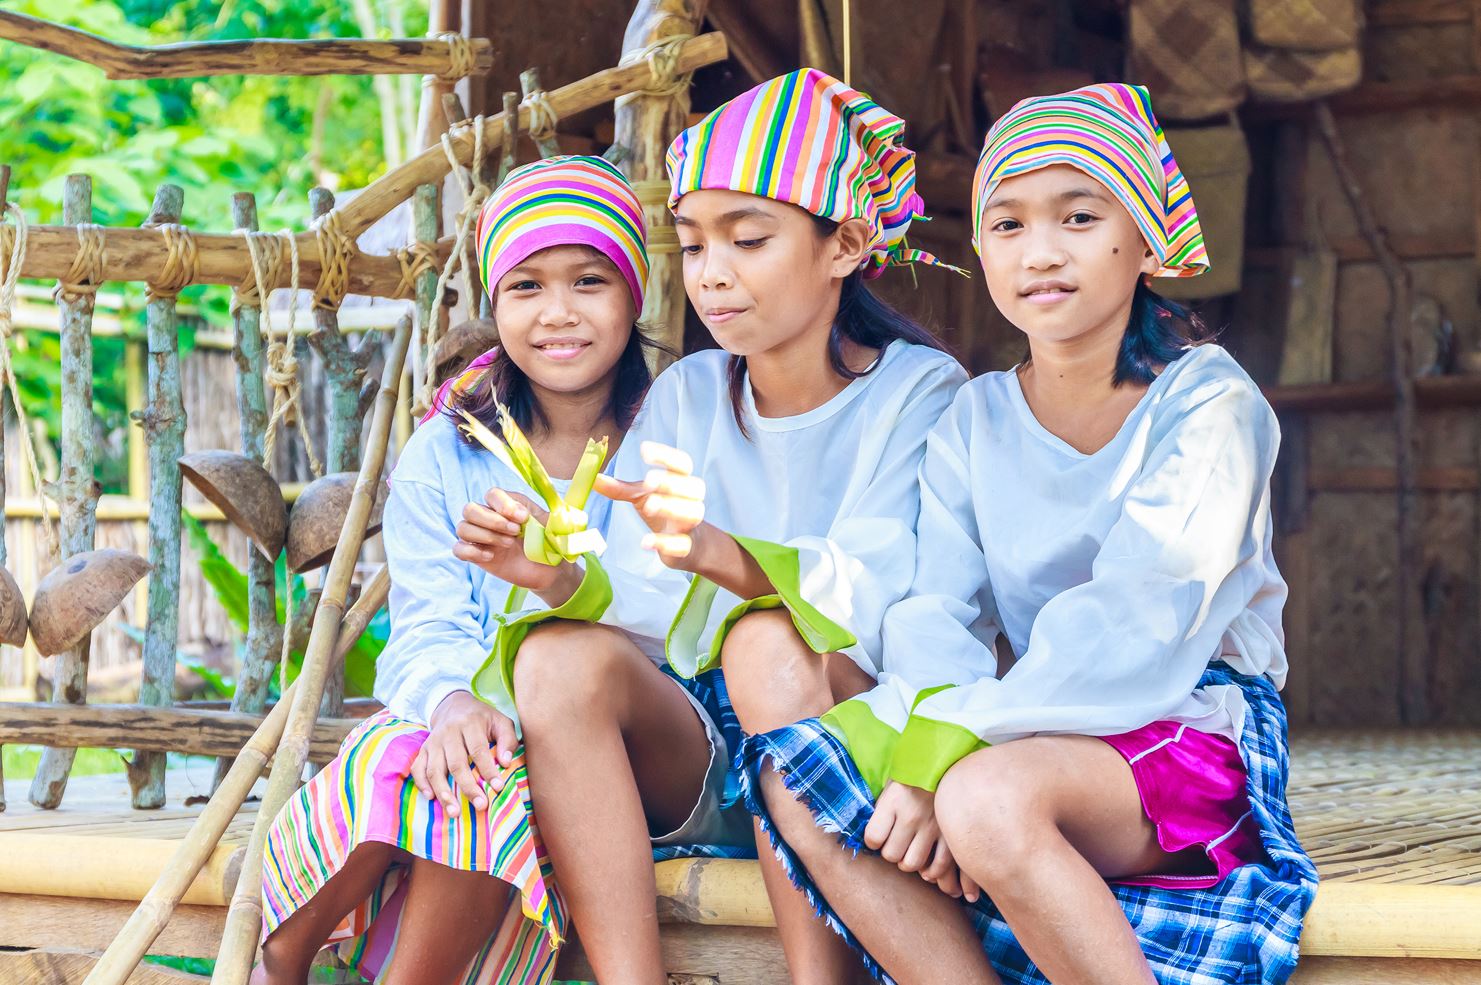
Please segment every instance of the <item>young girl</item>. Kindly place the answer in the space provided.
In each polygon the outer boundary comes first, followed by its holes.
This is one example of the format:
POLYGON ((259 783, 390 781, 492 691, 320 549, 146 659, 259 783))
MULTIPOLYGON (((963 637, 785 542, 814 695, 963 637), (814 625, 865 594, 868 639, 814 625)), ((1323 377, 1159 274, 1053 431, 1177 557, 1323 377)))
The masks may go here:
POLYGON ((930 437, 921 472, 922 504, 913 588, 884 618, 885 671, 877 688, 822 717, 751 739, 743 752, 749 804, 773 822, 790 871, 838 931, 868 950, 871 970, 904 981, 1107 983, 1284 981, 1294 965, 1301 920, 1313 894, 1315 871, 1297 844, 1285 803, 1286 723, 1277 692, 1287 673, 1279 615, 1287 592, 1271 555, 1270 476, 1279 443, 1276 419, 1253 381, 1183 310, 1152 293, 1146 278, 1200 274, 1208 265, 1190 192, 1140 87, 1107 84, 1021 102, 992 127, 973 188, 974 238, 995 304, 1028 338, 1030 358, 1015 369, 978 378, 963 388, 930 437), (961 943, 970 920, 987 945, 961 943))
MULTIPOLYGON (((549 981, 565 921, 533 826, 523 758, 509 714, 473 698, 469 680, 489 654, 510 587, 459 557, 459 532, 492 488, 528 489, 510 468, 459 432, 457 411, 466 410, 497 432, 495 399, 508 406, 553 476, 572 476, 589 437, 621 439, 650 381, 635 317, 641 309, 647 263, 641 207, 622 175, 598 157, 563 157, 538 162, 513 171, 484 207, 476 232, 481 268, 492 301, 502 343, 447 386, 402 453, 392 480, 382 531, 391 575, 391 638, 378 661, 376 695, 387 707, 350 734, 336 759, 301 790, 273 824, 264 875, 265 943, 255 982, 302 985, 316 951, 331 943, 369 979, 431 985, 549 981)), ((604 529, 610 504, 597 497, 588 507, 592 527, 604 529)))
MULTIPOLYGON (((667 156, 688 297, 722 348, 683 358, 656 380, 613 472, 624 479, 598 487, 638 508, 614 510, 606 568, 592 562, 539 570, 523 562, 515 536, 528 509, 510 498, 504 526, 483 536, 490 570, 540 592, 555 609, 510 623, 478 685, 492 692, 513 691, 521 716, 541 825, 590 963, 601 981, 663 983, 649 841, 753 840, 746 814, 725 809, 731 743, 661 662, 724 693, 711 667, 742 658, 771 666, 783 654, 734 652, 734 644, 767 636, 808 658, 796 664, 799 693, 825 687, 822 709, 870 685, 879 665, 879 621, 908 586, 918 505, 916 472, 927 434, 965 375, 924 330, 875 299, 864 282, 888 264, 934 259, 904 247, 904 234, 923 206, 914 190, 913 154, 896 142, 904 124, 861 94, 814 69, 770 80, 722 107, 676 139, 667 156), (556 618, 599 621, 604 625, 534 624, 556 618), (758 630, 726 634, 741 620, 762 620, 758 630)), ((778 873, 775 883, 803 929, 832 938, 778 873)))

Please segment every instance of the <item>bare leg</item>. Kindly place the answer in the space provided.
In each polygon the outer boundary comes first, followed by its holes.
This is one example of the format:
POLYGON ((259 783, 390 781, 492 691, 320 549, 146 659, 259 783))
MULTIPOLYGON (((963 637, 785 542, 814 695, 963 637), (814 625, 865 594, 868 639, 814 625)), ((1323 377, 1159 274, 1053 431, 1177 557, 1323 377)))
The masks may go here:
POLYGON ((984 749, 963 759, 946 774, 937 789, 936 812, 943 836, 959 865, 993 900, 1029 956, 1055 985, 1146 985, 1156 982, 1133 932, 1104 879, 1112 877, 1187 870, 1188 854, 1170 855, 1159 847, 1154 826, 1145 816, 1129 765, 1115 749, 1100 740, 1083 736, 1049 736, 1024 739, 984 749))
POLYGON ((353 849, 341 869, 332 876, 314 897, 288 917, 263 944, 261 964, 253 971, 252 985, 304 985, 312 962, 340 921, 373 893, 390 867, 399 860, 411 858, 393 846, 377 843, 364 843, 353 849))
POLYGON ((704 727, 685 694, 620 632, 603 626, 553 622, 537 628, 523 643, 514 675, 538 823, 588 958, 600 982, 667 985, 659 945, 650 827, 670 831, 685 822, 701 794, 709 762, 709 747, 704 727))
MULTIPOLYGON (((722 664, 730 699, 744 729, 749 733, 766 732, 825 712, 836 704, 874 685, 872 679, 848 658, 839 654, 817 655, 801 641, 785 609, 755 611, 739 619, 725 640, 722 664)), ((832 985, 865 979, 863 965, 841 938, 816 916, 806 898, 791 884, 758 821, 754 823, 757 851, 792 981, 801 985, 832 985)))
POLYGON ((839 844, 835 836, 817 826, 806 806, 794 798, 774 771, 765 773, 762 786, 773 821, 836 913, 900 985, 937 985, 942 982, 999 985, 964 906, 915 874, 903 872, 895 865, 870 852, 855 853, 839 844))
POLYGON ((511 885, 483 873, 458 870, 433 862, 417 859, 413 861, 395 950, 384 980, 401 985, 461 985, 463 971, 476 953, 497 930, 506 909, 510 904, 511 885))

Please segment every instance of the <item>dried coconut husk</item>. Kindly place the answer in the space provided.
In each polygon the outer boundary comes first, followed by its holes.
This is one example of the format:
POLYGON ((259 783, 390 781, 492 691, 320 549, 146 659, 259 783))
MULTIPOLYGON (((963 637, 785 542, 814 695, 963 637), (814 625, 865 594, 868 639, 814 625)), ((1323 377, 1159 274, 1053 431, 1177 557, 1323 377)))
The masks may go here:
POLYGON ((82 640, 118 606, 142 577, 151 569, 149 563, 132 552, 115 549, 99 549, 74 555, 45 576, 36 588, 29 619, 31 638, 41 655, 53 655, 70 649, 82 640))
POLYGON ((24 645, 28 631, 28 615, 24 599, 19 585, 8 570, 0 567, 0 643, 19 647, 24 645))
POLYGON ((461 372, 476 358, 498 344, 499 336, 496 322, 492 319, 476 318, 459 323, 450 329, 438 342, 434 349, 433 360, 435 377, 439 384, 461 372))
POLYGON ((262 554, 270 561, 274 561, 284 545, 288 520, 288 511, 279 484, 259 462, 239 453, 222 450, 207 450, 187 454, 178 460, 182 475, 211 503, 221 510, 228 520, 243 531, 262 554))
MULTIPOLYGON (((321 567, 329 562, 338 543, 357 479, 357 473, 341 472, 322 476, 306 486, 295 502, 289 516, 286 542, 288 570, 299 573, 321 567)), ((381 481, 365 534, 367 538, 380 531, 387 485, 381 481)))

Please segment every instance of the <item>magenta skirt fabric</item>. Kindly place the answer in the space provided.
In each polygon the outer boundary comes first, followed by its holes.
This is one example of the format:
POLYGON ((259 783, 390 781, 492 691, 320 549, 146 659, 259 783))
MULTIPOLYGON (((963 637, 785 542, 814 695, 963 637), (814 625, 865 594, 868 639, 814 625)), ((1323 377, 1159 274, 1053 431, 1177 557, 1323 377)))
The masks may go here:
POLYGON ((1200 848, 1209 864, 1187 874, 1156 874, 1110 880, 1116 883, 1172 889, 1203 889, 1213 886, 1238 867, 1263 857, 1258 824, 1254 819, 1247 789, 1247 773, 1237 745, 1226 737, 1209 734, 1179 722, 1161 721, 1124 734, 1099 737, 1118 751, 1131 767, 1145 813, 1155 826, 1160 846, 1170 854, 1200 848))

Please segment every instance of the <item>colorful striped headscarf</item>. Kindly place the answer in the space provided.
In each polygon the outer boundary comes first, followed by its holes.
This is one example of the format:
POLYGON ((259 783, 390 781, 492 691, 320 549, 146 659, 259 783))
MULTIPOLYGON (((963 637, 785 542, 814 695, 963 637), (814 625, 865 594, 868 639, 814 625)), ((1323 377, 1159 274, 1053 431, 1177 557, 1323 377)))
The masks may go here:
POLYGON ((503 275, 539 250, 560 245, 587 245, 601 252, 618 268, 632 292, 636 309, 641 312, 648 269, 645 226, 637 196, 622 174, 603 158, 589 156, 558 156, 528 164, 511 171, 482 208, 476 231, 477 256, 486 291, 492 293, 503 275))
POLYGON ((976 170, 973 195, 973 244, 980 256, 983 248, 982 210, 999 183, 1006 178, 1058 163, 1075 167, 1105 185, 1128 210, 1161 265, 1155 276, 1184 277, 1202 274, 1210 266, 1191 192, 1153 113, 1146 87, 1107 82, 1083 87, 1067 93, 1023 99, 995 123, 988 134, 976 170))
POLYGON ((921 262, 948 267, 926 252, 906 248, 905 237, 912 219, 924 219, 924 203, 915 190, 914 152, 899 143, 905 123, 860 92, 816 69, 806 68, 772 79, 726 103, 674 139, 665 159, 671 184, 670 209, 691 190, 716 189, 748 193, 788 203, 835 222, 862 217, 871 227, 870 254, 864 266, 866 276, 877 276, 885 266, 921 262))

